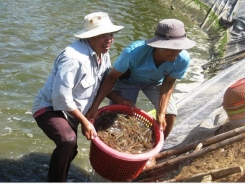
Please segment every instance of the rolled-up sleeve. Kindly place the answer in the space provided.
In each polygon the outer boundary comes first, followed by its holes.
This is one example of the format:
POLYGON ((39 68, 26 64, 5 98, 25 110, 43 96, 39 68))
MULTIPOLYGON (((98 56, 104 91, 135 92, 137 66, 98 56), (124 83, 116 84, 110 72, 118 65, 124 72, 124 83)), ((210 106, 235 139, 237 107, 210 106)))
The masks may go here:
POLYGON ((76 104, 73 98, 73 94, 72 90, 76 83, 79 73, 80 72, 81 73, 82 72, 81 67, 79 63, 76 59, 66 58, 68 57, 61 57, 57 63, 57 72, 55 76, 52 95, 52 102, 54 110, 71 111, 77 108, 76 104))

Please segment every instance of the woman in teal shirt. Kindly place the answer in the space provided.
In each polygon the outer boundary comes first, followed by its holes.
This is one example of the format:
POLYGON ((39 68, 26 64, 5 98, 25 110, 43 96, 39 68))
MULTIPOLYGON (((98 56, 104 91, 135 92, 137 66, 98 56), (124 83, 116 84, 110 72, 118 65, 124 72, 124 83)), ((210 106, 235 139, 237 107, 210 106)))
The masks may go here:
POLYGON ((186 49, 189 49, 195 46, 195 42, 187 38, 183 22, 175 19, 164 19, 158 23, 154 38, 144 41, 135 41, 124 50, 114 64, 114 68, 109 73, 102 83, 94 102, 87 114, 87 118, 95 117, 98 108, 103 99, 107 96, 111 101, 111 103, 122 104, 131 106, 135 106, 139 91, 141 90, 148 98, 154 106, 157 112, 156 118, 159 124, 159 128, 164 131, 164 137, 166 139, 173 127, 177 111, 172 95, 176 79, 182 79, 189 64, 190 57, 186 49))

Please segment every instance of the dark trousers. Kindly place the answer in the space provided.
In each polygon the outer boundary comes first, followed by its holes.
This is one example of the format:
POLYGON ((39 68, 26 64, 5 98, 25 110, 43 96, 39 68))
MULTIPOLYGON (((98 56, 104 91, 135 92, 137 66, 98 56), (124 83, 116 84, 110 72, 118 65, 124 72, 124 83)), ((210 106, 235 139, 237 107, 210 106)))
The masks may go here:
POLYGON ((56 145, 56 147, 53 151, 51 158, 49 167, 48 180, 50 182, 66 182, 67 176, 71 162, 75 157, 77 153, 77 129, 72 128, 68 122, 64 115, 61 111, 48 111, 44 113, 35 118, 36 121, 38 125, 48 137, 52 140, 53 140, 56 145))

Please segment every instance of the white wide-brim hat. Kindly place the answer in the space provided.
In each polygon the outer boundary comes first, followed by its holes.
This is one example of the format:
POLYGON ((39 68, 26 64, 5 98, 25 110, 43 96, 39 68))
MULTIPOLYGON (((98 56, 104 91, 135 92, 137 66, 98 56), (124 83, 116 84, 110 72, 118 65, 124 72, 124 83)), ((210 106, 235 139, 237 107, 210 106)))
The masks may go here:
POLYGON ((185 31, 184 24, 182 21, 175 19, 164 19, 158 23, 157 28, 155 33, 155 37, 152 38, 148 40, 146 40, 146 44, 152 47, 160 48, 173 49, 178 50, 189 49, 195 46, 196 42, 191 40, 186 37, 186 33, 185 31))
POLYGON ((109 33, 116 32, 124 28, 124 26, 119 26, 112 24, 112 23, 107 13, 101 12, 97 12, 86 15, 84 18, 84 29, 79 32, 74 34, 76 37, 84 39, 85 38, 89 38, 97 36, 103 34, 109 33))

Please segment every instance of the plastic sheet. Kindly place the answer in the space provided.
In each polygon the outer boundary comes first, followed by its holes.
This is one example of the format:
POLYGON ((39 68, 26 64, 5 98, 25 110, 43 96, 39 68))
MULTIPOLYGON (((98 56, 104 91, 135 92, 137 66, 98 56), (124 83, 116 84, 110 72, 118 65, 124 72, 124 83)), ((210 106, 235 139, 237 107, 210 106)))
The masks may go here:
POLYGON ((245 46, 244 48, 245 42, 245 0, 215 0, 217 1, 211 0, 200 0, 205 3, 211 7, 213 12, 219 17, 219 20, 226 24, 228 28, 228 42, 226 48, 225 56, 223 57, 230 57, 239 54, 244 51, 245 51, 245 46))
MULTIPOLYGON (((167 149, 177 145, 183 142, 191 131, 198 127, 205 122, 204 126, 208 128, 213 128, 218 126, 217 118, 227 117, 225 113, 221 114, 224 111, 222 107, 223 97, 224 93, 228 87, 241 78, 245 77, 245 74, 243 66, 245 65, 245 59, 239 62, 231 67, 225 70, 219 74, 188 93, 180 98, 177 102, 178 110, 178 116, 175 123, 173 129, 168 137, 165 141, 163 149, 167 149)), ((195 138, 192 139, 195 141, 195 138)), ((224 122, 224 118, 222 121, 224 122)))

